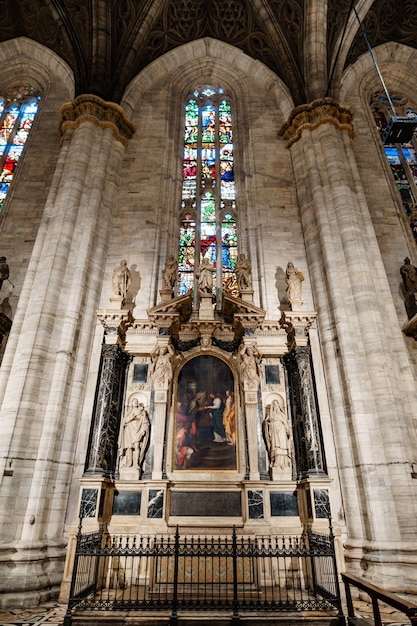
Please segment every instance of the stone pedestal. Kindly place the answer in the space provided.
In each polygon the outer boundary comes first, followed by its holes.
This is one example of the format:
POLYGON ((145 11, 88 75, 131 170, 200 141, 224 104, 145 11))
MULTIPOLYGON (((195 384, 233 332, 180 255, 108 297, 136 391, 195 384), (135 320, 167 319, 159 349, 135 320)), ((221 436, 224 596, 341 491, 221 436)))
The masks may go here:
POLYGON ((200 293, 200 297, 199 318, 201 320, 214 320, 213 296, 212 294, 204 294, 200 293))

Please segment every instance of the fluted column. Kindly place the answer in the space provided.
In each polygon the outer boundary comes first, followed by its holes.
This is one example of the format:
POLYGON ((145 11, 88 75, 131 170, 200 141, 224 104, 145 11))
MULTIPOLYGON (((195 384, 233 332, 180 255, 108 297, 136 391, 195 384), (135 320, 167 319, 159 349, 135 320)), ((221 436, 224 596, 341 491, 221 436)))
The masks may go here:
POLYGON ((323 98, 296 108, 280 131, 291 152, 300 207, 304 238, 313 292, 318 315, 318 325, 346 515, 348 557, 357 563, 364 559, 389 576, 397 566, 392 560, 392 545, 416 554, 408 540, 417 530, 417 481, 412 480, 412 462, 416 457, 417 444, 413 413, 416 401, 416 389, 381 255, 351 143, 354 135, 352 110, 328 98, 323 98))
POLYGON ((287 370, 293 426, 296 466, 298 478, 302 478, 310 476, 322 476, 325 472, 324 458, 321 441, 319 417, 314 386, 314 379, 311 364, 310 346, 295 347, 284 359, 287 370))
MULTIPOLYGON (((124 149, 134 129, 118 105, 105 102, 92 95, 84 95, 62 107, 62 145, 19 302, 5 357, 5 371, 0 373, 0 389, 4 392, 0 415, 3 430, 0 445, 0 537, 19 544, 16 564, 21 559, 25 564, 27 576, 38 576, 37 567, 45 572, 38 586, 55 584, 62 574, 57 566, 53 575, 48 573, 48 557, 56 562, 61 557, 56 545, 65 553, 63 532, 86 380, 96 321, 95 312, 99 301, 104 261, 107 250, 117 183, 124 149), (28 566, 29 557, 24 552, 36 544, 45 548, 39 561, 28 566), (6 464, 10 469, 7 481, 3 477, 3 468, 6 464), (47 546, 53 546, 49 555, 47 546)), ((14 595, 25 581, 16 565, 14 595)), ((11 584, 10 572, 6 577, 11 584)))

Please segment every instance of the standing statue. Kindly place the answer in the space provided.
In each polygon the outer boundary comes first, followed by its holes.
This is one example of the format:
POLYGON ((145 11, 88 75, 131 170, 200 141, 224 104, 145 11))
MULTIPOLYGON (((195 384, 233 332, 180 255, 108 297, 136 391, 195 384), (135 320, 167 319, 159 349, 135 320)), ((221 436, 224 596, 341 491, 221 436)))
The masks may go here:
POLYGON ((406 257, 403 264, 400 269, 400 273, 403 280, 405 291, 408 293, 417 293, 417 268, 411 264, 410 258, 406 257))
POLYGON ((263 425, 263 432, 268 452, 271 468, 277 468, 282 470, 291 468, 290 443, 290 430, 285 410, 284 399, 280 395, 278 399, 274 399, 271 404, 266 407, 266 416, 263 425))
POLYGON ((242 344, 239 352, 241 375, 243 383, 250 389, 257 389, 259 384, 259 378, 260 374, 259 369, 259 362, 260 354, 255 346, 247 345, 242 344))
POLYGON ((162 277, 163 289, 173 290, 177 277, 178 263, 173 254, 169 254, 165 262, 165 266, 162 270, 162 277))
POLYGON ((207 257, 204 257, 201 262, 198 271, 196 275, 198 279, 198 289, 201 294, 211 294, 213 289, 213 270, 214 268, 210 261, 207 257))
POLYGON ((235 268, 239 292, 251 289, 252 287, 252 270, 250 262, 246 259, 245 254, 241 253, 238 258, 235 268))
POLYGON ((125 467, 133 467, 140 470, 144 458, 149 438, 150 426, 150 422, 148 414, 143 403, 139 403, 137 398, 133 398, 131 406, 124 417, 122 423, 123 429, 120 449, 121 455, 121 465, 125 467))
POLYGON ((6 257, 2 256, 0 258, 0 290, 4 281, 9 279, 9 267, 6 261, 6 257))
POLYGON ((117 296, 122 296, 123 299, 125 299, 128 290, 131 283, 131 273, 127 266, 127 260, 121 260, 119 265, 114 269, 112 277, 112 282, 113 294, 117 296))
POLYGON ((154 384, 159 387, 163 387, 172 379, 173 373, 172 362, 171 362, 174 351, 170 344, 165 344, 167 345, 158 346, 151 355, 153 360, 151 371, 154 384))
POLYGON ((287 287, 286 289, 288 302, 292 305, 294 303, 301 303, 301 296, 302 282, 304 281, 304 277, 302 273, 295 268, 292 262, 288 262, 286 269, 286 279, 287 287))

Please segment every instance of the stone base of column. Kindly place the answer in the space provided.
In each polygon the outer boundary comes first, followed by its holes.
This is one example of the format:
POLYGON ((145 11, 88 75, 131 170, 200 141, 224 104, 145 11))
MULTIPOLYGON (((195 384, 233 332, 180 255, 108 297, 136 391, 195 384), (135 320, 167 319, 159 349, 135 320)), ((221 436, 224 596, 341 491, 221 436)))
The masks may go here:
POLYGON ((66 554, 66 542, 59 540, 45 542, 40 541, 26 545, 19 542, 2 545, 0 551, 0 587, 2 591, 0 595, 0 608, 25 608, 32 607, 58 596, 63 573, 66 554))
POLYGON ((250 289, 248 289, 240 291, 240 299, 244 301, 245 302, 253 303, 253 299, 254 291, 250 289))
POLYGON ((161 302, 165 302, 171 300, 173 296, 173 294, 172 289, 161 289, 159 293, 160 293, 161 302))
POLYGON ((213 298, 212 294, 200 294, 199 320, 214 320, 213 298))

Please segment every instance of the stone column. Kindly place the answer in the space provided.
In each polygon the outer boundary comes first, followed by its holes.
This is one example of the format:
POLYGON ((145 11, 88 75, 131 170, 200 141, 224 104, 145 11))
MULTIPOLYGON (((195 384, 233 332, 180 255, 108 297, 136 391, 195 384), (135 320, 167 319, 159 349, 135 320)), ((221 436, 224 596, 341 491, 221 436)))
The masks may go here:
POLYGON ((33 589, 58 585, 62 574, 62 560, 65 554, 64 524, 72 475, 78 429, 96 320, 95 313, 100 297, 104 261, 107 251, 117 184, 124 148, 134 129, 118 105, 107 103, 92 95, 80 96, 62 107, 62 145, 22 290, 0 373, 2 437, 0 443, 0 477, 6 464, 12 472, 0 487, 0 533, 3 539, 19 546, 13 553, 16 565, 12 577, 8 570, 5 575, 15 601, 23 584, 26 600, 35 603, 37 590, 31 600, 27 594, 27 582, 32 574, 37 581, 33 589), (30 558, 33 545, 42 550, 41 557, 30 558), (24 562, 25 576, 20 575, 19 561, 24 562))
POLYGON ((103 345, 99 378, 97 386, 95 407, 92 421, 90 443, 86 468, 86 475, 98 475, 113 478, 116 470, 118 442, 121 415, 123 407, 123 394, 125 382, 126 368, 129 362, 129 356, 116 344, 111 345, 103 345))
POLYGON ((172 365, 173 349, 170 343, 170 337, 167 335, 160 335, 157 340, 157 345, 153 355, 152 379, 154 392, 154 427, 153 431, 154 443, 154 464, 152 474, 152 479, 159 480, 163 477, 164 446, 167 418, 169 391, 172 380, 172 365))
POLYGON ((321 440, 318 410, 315 394, 313 373, 311 367, 310 346, 296 347, 283 358, 287 371, 292 417, 295 455, 297 474, 298 478, 303 478, 309 476, 323 476, 325 472, 324 461, 321 440))
POLYGON ((352 147, 353 115, 351 110, 329 98, 321 98, 294 110, 280 132, 291 151, 310 277, 318 314, 318 325, 346 517, 347 535, 347 557, 359 567, 369 567, 367 575, 398 577, 398 559, 393 557, 392 546, 409 553, 410 574, 415 580, 417 554, 411 540, 417 533, 417 481, 412 481, 412 460, 416 459, 417 442, 413 413, 417 398, 417 392, 382 258, 352 147))
POLYGON ((242 386, 246 420, 246 426, 249 472, 249 480, 259 480, 260 477, 258 459, 258 451, 260 440, 260 428, 258 412, 259 365, 259 354, 253 338, 249 335, 243 338, 243 343, 240 349, 240 359, 241 382, 242 386))

